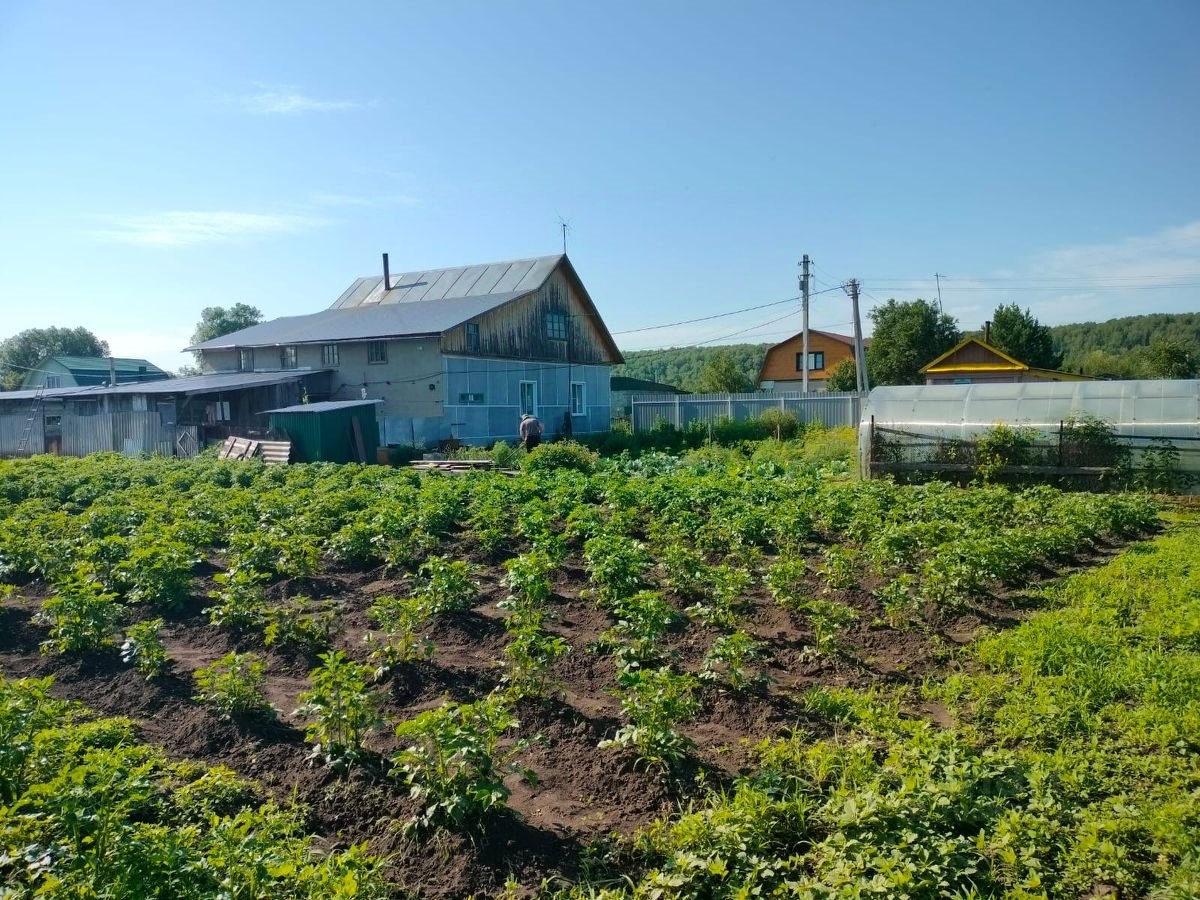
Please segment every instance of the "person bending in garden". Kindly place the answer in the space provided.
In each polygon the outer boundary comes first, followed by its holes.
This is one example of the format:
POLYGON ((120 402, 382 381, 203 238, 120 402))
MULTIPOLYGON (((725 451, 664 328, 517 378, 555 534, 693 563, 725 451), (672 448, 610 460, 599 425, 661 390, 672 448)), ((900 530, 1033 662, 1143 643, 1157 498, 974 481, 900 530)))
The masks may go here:
POLYGON ((540 444, 543 431, 543 427, 540 421, 533 414, 525 413, 521 418, 519 429, 519 436, 527 451, 531 451, 540 444))

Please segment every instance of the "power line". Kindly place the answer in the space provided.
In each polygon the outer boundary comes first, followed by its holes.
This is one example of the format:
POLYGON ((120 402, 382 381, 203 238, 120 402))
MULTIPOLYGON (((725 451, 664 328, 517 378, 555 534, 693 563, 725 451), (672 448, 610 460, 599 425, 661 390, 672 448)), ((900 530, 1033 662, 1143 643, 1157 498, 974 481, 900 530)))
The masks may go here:
MULTIPOLYGON (((797 295, 788 298, 722 313, 681 321, 610 332, 613 336, 637 333, 663 329, 712 320, 795 302, 799 299, 797 295)), ((829 288, 828 290, 813 292, 810 296, 829 292, 840 288, 829 288)))

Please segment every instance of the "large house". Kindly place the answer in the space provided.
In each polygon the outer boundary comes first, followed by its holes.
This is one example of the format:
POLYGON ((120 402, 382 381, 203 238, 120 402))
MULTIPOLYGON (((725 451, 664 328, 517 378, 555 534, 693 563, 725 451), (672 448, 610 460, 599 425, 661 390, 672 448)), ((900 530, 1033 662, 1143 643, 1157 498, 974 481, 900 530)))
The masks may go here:
MULTIPOLYGON (((766 390, 785 391, 803 391, 803 331, 769 348, 763 362, 758 378, 759 387, 766 390)), ((826 391, 826 380, 832 372, 843 360, 855 360, 854 341, 853 337, 832 332, 810 329, 808 345, 809 357, 809 392, 826 391)), ((871 342, 867 338, 864 347, 871 342)))
POLYGON ((328 309, 313 314, 283 317, 186 348, 198 353, 203 373, 306 375, 306 393, 313 400, 379 399, 380 440, 389 444, 427 444, 451 438, 478 445, 516 437, 521 413, 530 412, 541 417, 547 434, 603 432, 610 426, 609 367, 624 360, 571 262, 565 255, 390 274, 386 254, 382 274, 356 279, 328 309))
POLYGON ((35 389, 39 387, 50 389, 109 384, 139 383, 170 378, 170 374, 144 359, 108 357, 85 357, 59 355, 42 358, 26 376, 21 385, 21 389, 35 389))
POLYGON ((969 336, 919 370, 929 385, 946 384, 1019 383, 1057 381, 1086 381, 1091 379, 1087 376, 1055 370, 1033 367, 1013 357, 979 337, 969 336))

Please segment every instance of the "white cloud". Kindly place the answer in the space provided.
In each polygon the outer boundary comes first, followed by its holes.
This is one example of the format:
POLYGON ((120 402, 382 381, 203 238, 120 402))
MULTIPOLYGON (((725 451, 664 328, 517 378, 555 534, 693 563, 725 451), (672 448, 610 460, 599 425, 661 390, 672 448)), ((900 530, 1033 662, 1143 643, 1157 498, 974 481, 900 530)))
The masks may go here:
POLYGON ((313 97, 303 93, 298 88, 287 86, 270 86, 260 85, 260 90, 256 93, 233 98, 235 103, 248 113, 263 115, 299 115, 311 113, 333 112, 365 108, 376 105, 375 101, 362 101, 346 99, 324 99, 313 97))
POLYGON ((1111 279, 1115 277, 1149 281, 1177 279, 1180 275, 1200 273, 1200 220, 1180 226, 1167 228, 1147 236, 1132 236, 1113 242, 1064 247, 1039 255, 1032 260, 1030 270, 1052 276, 1086 275, 1111 279))
POLYGON ((172 247, 218 242, 305 231, 326 223, 321 219, 306 215, 223 211, 167 211, 158 213, 112 217, 107 228, 94 230, 90 233, 95 239, 136 245, 172 247))

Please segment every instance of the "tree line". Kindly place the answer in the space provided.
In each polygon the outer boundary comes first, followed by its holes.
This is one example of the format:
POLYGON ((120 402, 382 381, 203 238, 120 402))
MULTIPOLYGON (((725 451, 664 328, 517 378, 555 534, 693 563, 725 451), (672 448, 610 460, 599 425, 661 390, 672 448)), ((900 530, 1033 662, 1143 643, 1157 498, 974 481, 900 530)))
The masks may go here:
MULTIPOLYGON (((1161 314, 1127 317, 1104 322, 1045 326, 1029 311, 1014 303, 1000 304, 992 313, 990 343, 1033 368, 1056 369, 1103 378, 1195 378, 1200 371, 1200 314, 1161 314)), ((982 331, 964 331, 957 320, 926 300, 901 301, 891 299, 871 310, 872 340, 866 354, 871 385, 923 384, 920 369, 970 334, 982 337, 982 331)), ((770 344, 745 344, 726 347, 679 348, 625 352, 626 364, 613 368, 613 374, 656 380, 696 392, 740 392, 756 390, 758 374, 770 344)), ((831 390, 854 390, 857 385, 853 361, 845 361, 832 372, 826 386, 831 390)))

